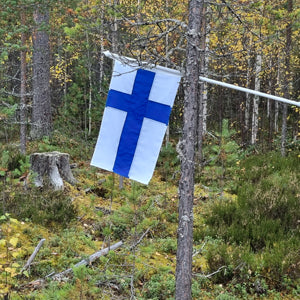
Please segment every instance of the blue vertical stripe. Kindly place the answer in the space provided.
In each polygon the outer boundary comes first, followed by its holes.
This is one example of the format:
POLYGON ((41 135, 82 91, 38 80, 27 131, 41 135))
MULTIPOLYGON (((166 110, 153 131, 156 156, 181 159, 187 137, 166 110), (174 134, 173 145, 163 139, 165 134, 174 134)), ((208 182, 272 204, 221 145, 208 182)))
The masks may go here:
POLYGON ((108 94, 106 105, 107 106, 122 110, 127 112, 127 116, 123 128, 113 169, 114 172, 126 177, 128 176, 135 152, 144 118, 146 117, 162 123, 168 124, 169 116, 171 111, 171 107, 167 105, 148 100, 154 79, 155 73, 147 70, 139 69, 136 74, 135 81, 133 86, 132 95, 113 90, 110 90, 108 94))

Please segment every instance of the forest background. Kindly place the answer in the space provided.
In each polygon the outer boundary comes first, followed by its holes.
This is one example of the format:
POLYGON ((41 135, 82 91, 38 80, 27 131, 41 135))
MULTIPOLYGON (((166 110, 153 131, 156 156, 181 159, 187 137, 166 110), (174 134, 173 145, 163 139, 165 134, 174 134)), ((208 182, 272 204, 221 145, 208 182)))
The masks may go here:
MULTIPOLYGON (((178 220, 178 185, 180 169, 184 104, 184 82, 180 87, 171 116, 169 127, 154 177, 148 188, 90 167, 89 163, 98 134, 112 70, 112 61, 104 57, 104 50, 184 71, 186 62, 188 1, 165 0, 161 1, 63 1, 5 0, 0 3, 0 202, 0 294, 13 299, 170 299, 174 296, 175 282, 176 231, 178 220), (72 171, 79 182, 74 186, 66 184, 64 191, 53 191, 49 188, 38 189, 33 187, 29 175, 29 155, 33 152, 55 151, 68 152, 76 168, 72 171), (63 283, 51 279, 50 274, 64 270, 92 253, 121 239, 124 245, 88 267, 75 268, 72 277, 64 278, 63 283), (30 268, 22 268, 41 237, 47 239, 30 268)), ((197 110, 195 173, 192 293, 194 299, 297 299, 299 295, 300 254, 299 229, 299 154, 300 146, 299 137, 300 113, 299 108, 217 86, 200 83, 197 110)), ((293 0, 257 1, 206 1, 202 11, 199 53, 200 75, 299 101, 299 4, 293 0)))

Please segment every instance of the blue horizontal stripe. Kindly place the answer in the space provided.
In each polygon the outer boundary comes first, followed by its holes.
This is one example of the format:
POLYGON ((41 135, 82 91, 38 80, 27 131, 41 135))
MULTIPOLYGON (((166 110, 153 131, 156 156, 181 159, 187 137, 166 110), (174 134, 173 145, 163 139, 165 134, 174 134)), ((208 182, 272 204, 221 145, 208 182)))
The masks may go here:
POLYGON ((155 73, 147 70, 139 69, 136 74, 135 81, 133 87, 132 94, 127 94, 114 90, 110 90, 108 94, 106 105, 107 106, 122 110, 127 112, 127 116, 123 128, 113 169, 114 172, 126 177, 128 176, 138 141, 144 118, 149 118, 167 125, 168 123, 169 117, 171 110, 170 106, 155 102, 149 100, 149 96, 155 76, 155 73))

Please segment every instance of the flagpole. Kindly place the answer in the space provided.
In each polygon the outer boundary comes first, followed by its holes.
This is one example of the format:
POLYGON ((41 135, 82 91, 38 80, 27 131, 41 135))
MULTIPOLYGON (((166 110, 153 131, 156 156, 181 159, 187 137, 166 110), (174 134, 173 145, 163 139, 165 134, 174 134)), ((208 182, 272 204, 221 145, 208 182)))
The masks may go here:
MULTIPOLYGON (((265 93, 246 88, 231 84, 215 80, 205 77, 200 76, 198 80, 204 81, 208 83, 222 86, 228 88, 233 89, 252 94, 262 97, 270 99, 284 103, 300 107, 300 102, 295 101, 265 93)), ((105 56, 115 60, 117 60, 124 63, 132 63, 137 65, 135 66, 139 66, 137 60, 132 58, 127 57, 118 55, 119 54, 114 54, 109 51, 104 51, 103 53, 105 56)), ((146 62, 141 62, 141 66, 145 65, 143 66, 150 68, 155 68, 162 71, 167 73, 179 75, 181 71, 160 66, 157 66, 153 64, 150 64, 146 62)))
POLYGON ((213 84, 222 86, 233 89, 260 96, 261 97, 268 98, 273 100, 278 101, 292 105, 294 105, 300 107, 300 102, 295 101, 280 97, 257 91, 242 87, 215 80, 200 76, 199 79, 202 81, 213 84))
POLYGON ((181 75, 181 72, 178 70, 172 69, 165 67, 153 64, 151 64, 147 62, 139 62, 135 59, 127 57, 112 53, 109 51, 104 51, 103 54, 107 57, 112 59, 117 60, 123 63, 128 64, 132 64, 137 67, 144 67, 151 70, 151 68, 155 68, 157 70, 163 71, 163 72, 176 75, 181 75))

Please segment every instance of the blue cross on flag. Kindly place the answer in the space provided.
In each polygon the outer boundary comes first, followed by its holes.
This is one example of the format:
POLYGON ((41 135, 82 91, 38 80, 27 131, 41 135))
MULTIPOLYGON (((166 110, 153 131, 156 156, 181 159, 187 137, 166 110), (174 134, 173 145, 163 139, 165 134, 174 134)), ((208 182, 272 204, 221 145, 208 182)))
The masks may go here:
POLYGON ((181 77, 180 73, 174 70, 162 67, 158 67, 151 69, 142 69, 135 66, 124 64, 122 62, 115 60, 114 68, 100 130, 94 153, 92 158, 91 165, 114 172, 118 174, 145 184, 148 184, 153 174, 165 133, 168 124, 169 118, 181 77))

